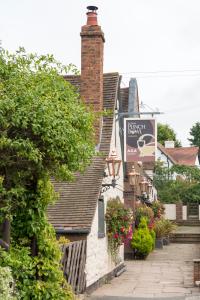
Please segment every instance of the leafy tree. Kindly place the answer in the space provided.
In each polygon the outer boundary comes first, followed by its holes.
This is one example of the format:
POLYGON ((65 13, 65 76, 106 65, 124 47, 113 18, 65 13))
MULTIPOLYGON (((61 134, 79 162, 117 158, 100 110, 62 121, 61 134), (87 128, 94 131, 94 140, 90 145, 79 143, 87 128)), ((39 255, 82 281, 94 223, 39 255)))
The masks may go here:
POLYGON ((158 197, 161 202, 166 203, 175 203, 181 201, 185 204, 189 202, 200 202, 200 170, 198 167, 194 167, 181 165, 175 165, 169 169, 165 167, 158 161, 155 168, 154 179, 154 183, 156 188, 158 192, 158 197), (173 179, 176 174, 176 180, 173 179))
POLYGON ((187 139, 190 141, 191 145, 200 147, 200 122, 196 122, 190 130, 190 135, 193 137, 187 139))
POLYGON ((181 147, 181 142, 176 138, 176 134, 172 128, 167 124, 164 124, 158 123, 157 132, 157 139, 160 144, 164 145, 165 143, 165 141, 174 141, 175 143, 175 147, 181 147))
POLYGON ((12 239, 9 252, 2 255, 3 259, 0 259, 0 265, 5 266, 5 262, 10 266, 17 281, 17 287, 23 299, 70 299, 66 285, 63 280, 63 276, 60 270, 60 251, 55 236, 55 231, 48 222, 46 212, 48 205, 56 200, 56 195, 50 180, 51 176, 64 180, 72 180, 74 172, 84 170, 94 153, 94 146, 93 115, 82 102, 79 95, 71 85, 63 79, 61 75, 69 71, 70 67, 61 66, 51 55, 39 56, 35 54, 26 54, 23 48, 15 54, 10 54, 1 48, 0 55, 0 223, 3 222, 3 238, 9 245, 10 241, 9 235, 11 231, 12 239))

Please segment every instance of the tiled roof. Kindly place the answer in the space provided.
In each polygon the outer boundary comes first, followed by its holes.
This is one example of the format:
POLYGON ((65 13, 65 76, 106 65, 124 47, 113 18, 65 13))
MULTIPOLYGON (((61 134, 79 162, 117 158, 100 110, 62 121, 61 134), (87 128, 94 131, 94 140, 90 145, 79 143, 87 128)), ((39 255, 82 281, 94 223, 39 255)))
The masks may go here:
POLYGON ((122 112, 128 112, 128 101, 129 93, 129 89, 128 87, 126 88, 121 88, 120 91, 120 97, 122 105, 122 112))
MULTIPOLYGON (((105 162, 105 157, 109 155, 113 121, 113 116, 103 116, 103 127, 100 148, 100 152, 103 152, 103 155, 94 157, 91 164, 82 175, 76 175, 76 181, 71 183, 63 182, 59 182, 52 180, 56 191, 59 192, 60 196, 56 204, 49 207, 48 210, 48 219, 55 228, 57 230, 75 231, 90 230, 96 207, 104 174, 105 162)), ((104 108, 114 112, 118 89, 119 77, 119 73, 108 73, 104 75, 103 87, 104 99, 104 108)), ((65 79, 74 85, 79 89, 80 87, 80 76, 66 76, 65 79)))
POLYGON ((168 157, 173 164, 177 164, 177 162, 174 157, 170 154, 168 150, 170 148, 165 148, 162 144, 158 143, 157 144, 157 148, 164 154, 168 157))
POLYGON ((195 164, 198 153, 199 148, 197 147, 182 147, 178 148, 165 148, 166 152, 175 160, 176 164, 183 165, 191 166, 195 166, 195 164))

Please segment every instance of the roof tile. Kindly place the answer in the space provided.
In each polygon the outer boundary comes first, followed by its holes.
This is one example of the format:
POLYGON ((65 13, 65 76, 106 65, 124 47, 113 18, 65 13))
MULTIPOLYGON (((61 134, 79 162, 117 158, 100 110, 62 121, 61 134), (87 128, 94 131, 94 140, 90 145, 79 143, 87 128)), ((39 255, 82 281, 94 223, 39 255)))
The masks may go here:
POLYGON ((195 164, 199 149, 198 147, 180 147, 178 148, 165 148, 167 153, 175 160, 177 164, 182 165, 191 166, 195 166, 195 164))
MULTIPOLYGON (((113 114, 108 116, 103 116, 103 124, 102 137, 100 147, 100 151, 104 154, 93 158, 90 166, 85 170, 84 174, 76 174, 76 182, 58 182, 52 179, 55 189, 60 195, 58 201, 53 205, 49 206, 48 211, 48 219, 56 229, 68 227, 75 229, 90 229, 96 208, 97 200, 98 199, 102 182, 105 165, 105 157, 109 155, 112 131, 114 111, 117 96, 119 80, 119 73, 108 73, 104 75, 103 87, 104 101, 104 108, 111 110, 113 114)), ((80 76, 65 76, 65 79, 75 86, 79 91, 80 87, 80 76)))

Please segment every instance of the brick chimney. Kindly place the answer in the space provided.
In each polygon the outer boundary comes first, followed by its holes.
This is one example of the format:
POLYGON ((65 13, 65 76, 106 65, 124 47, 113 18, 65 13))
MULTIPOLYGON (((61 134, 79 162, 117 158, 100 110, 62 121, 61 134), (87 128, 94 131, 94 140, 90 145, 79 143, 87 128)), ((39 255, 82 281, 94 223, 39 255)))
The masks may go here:
MULTIPOLYGON (((103 49, 105 40, 104 35, 97 21, 97 6, 88 6, 87 19, 86 25, 82 26, 81 34, 81 94, 86 104, 90 105, 95 112, 99 112, 103 111, 103 49)), ((95 131, 96 143, 99 145, 102 126, 102 117, 97 117, 95 124, 95 131)))

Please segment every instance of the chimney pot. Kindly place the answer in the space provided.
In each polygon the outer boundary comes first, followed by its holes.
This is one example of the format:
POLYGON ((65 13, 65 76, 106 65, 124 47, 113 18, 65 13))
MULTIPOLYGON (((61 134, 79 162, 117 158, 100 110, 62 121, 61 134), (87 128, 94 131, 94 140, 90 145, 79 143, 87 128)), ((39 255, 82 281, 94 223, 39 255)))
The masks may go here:
POLYGON ((165 141, 165 148, 174 148, 175 144, 175 142, 173 141, 165 141))
POLYGON ((87 25, 98 25, 97 19, 97 15, 96 11, 98 10, 98 7, 94 6, 88 6, 87 9, 88 9, 87 16, 87 25))

